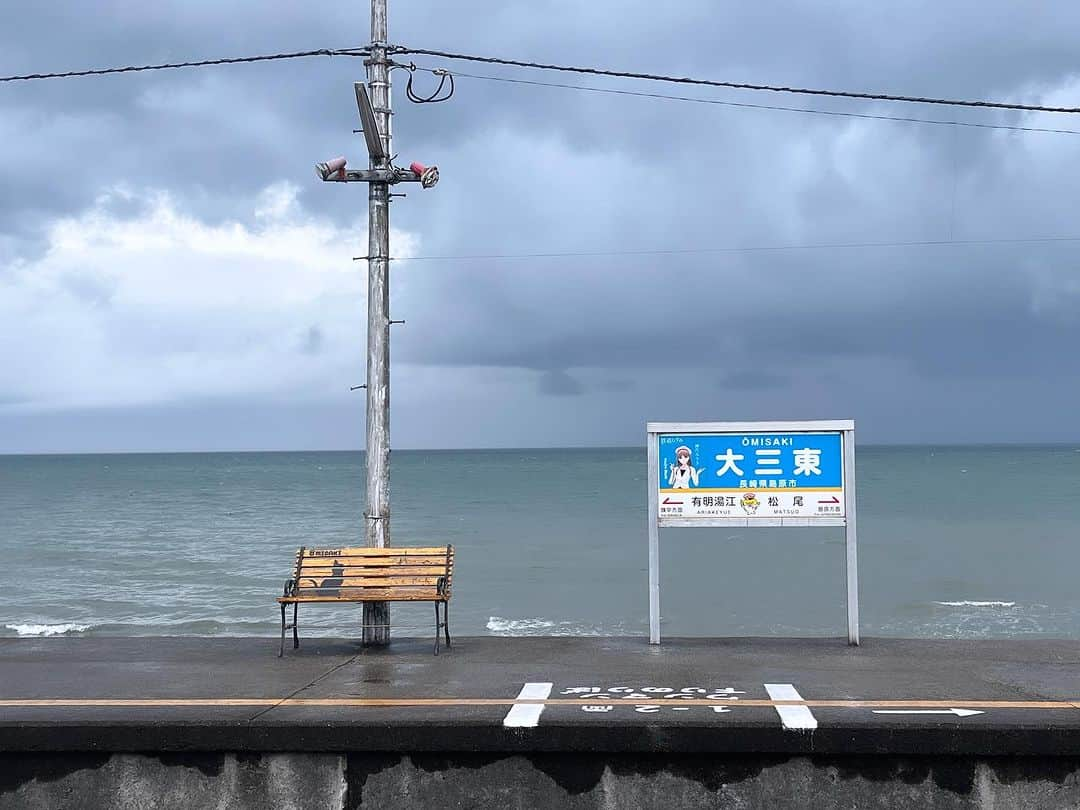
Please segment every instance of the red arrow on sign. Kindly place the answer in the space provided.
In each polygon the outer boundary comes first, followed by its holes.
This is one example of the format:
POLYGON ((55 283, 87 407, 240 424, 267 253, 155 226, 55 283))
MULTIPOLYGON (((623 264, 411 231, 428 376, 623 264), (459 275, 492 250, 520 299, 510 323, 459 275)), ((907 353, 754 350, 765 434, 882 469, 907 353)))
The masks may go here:
POLYGON ((685 502, 672 500, 668 497, 665 497, 664 502, 663 500, 663 505, 683 505, 685 502))
POLYGON ((839 500, 836 496, 832 496, 830 499, 824 500, 819 500, 818 503, 821 504, 839 504, 839 500))

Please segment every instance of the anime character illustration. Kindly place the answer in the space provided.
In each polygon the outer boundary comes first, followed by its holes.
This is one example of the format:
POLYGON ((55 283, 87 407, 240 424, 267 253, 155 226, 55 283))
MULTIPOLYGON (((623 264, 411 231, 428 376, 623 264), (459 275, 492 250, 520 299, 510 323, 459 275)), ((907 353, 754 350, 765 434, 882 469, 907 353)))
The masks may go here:
POLYGON ((700 473, 704 472, 704 468, 694 468, 691 462, 691 449, 684 445, 675 449, 676 463, 670 465, 670 472, 668 482, 669 487, 676 489, 687 489, 698 486, 700 473))
POLYGON ((757 498, 756 493, 748 492, 742 496, 740 504, 745 512, 749 515, 755 514, 760 504, 760 500, 757 498))

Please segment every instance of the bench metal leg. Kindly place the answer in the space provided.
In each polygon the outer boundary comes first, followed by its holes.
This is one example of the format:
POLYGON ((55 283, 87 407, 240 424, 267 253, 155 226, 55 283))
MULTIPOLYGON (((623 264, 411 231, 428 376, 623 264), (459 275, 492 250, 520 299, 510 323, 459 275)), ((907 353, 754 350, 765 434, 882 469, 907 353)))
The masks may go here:
POLYGON ((435 643, 434 654, 439 656, 440 646, 440 637, 445 634, 446 646, 449 650, 451 646, 451 642, 448 625, 448 602, 443 602, 435 601, 435 643), (442 606, 442 613, 440 621, 440 603, 442 606))
POLYGON ((440 632, 439 609, 439 601, 434 602, 435 608, 435 639, 434 654, 439 656, 440 640, 440 632))
POLYGON ((280 606, 281 610, 281 638, 278 658, 283 656, 285 639, 286 624, 285 620, 286 606, 283 602, 280 606))
POLYGON ((292 626, 293 630, 293 648, 298 649, 299 645, 297 617, 298 611, 298 603, 294 603, 293 608, 293 622, 292 626))

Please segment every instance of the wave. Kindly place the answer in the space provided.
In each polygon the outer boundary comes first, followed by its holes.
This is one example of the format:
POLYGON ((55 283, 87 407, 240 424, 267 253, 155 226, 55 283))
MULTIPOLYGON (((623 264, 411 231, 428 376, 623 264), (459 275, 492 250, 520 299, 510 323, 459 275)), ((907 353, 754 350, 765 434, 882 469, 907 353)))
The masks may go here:
POLYGON ((923 611, 879 625, 867 634, 920 638, 996 639, 1041 637, 1050 638, 1074 638, 1080 617, 1080 605, 1052 606, 1033 602, 1004 600, 944 600, 919 603, 923 611))
POLYGON ((568 621, 554 621, 542 618, 533 618, 513 619, 491 616, 486 625, 486 629, 492 634, 502 636, 613 636, 624 635, 626 631, 622 626, 607 627, 568 621))
POLYGON ((541 619, 524 619, 516 620, 493 616, 487 621, 486 628, 491 633, 513 635, 529 635, 553 628, 556 623, 541 619))
POLYGON ((19 637, 26 637, 30 636, 43 637, 73 633, 80 633, 90 628, 92 625, 71 623, 61 624, 5 624, 6 629, 14 631, 19 637))
MULTIPOLYGON (((174 621, 134 618, 116 623, 98 619, 92 622, 44 623, 9 623, 3 626, 8 632, 0 631, 0 637, 14 635, 20 637, 46 637, 62 635, 84 634, 90 636, 235 636, 268 635, 276 631, 274 622, 198 620, 174 621)), ((320 628, 315 622, 307 622, 309 629, 320 628)))

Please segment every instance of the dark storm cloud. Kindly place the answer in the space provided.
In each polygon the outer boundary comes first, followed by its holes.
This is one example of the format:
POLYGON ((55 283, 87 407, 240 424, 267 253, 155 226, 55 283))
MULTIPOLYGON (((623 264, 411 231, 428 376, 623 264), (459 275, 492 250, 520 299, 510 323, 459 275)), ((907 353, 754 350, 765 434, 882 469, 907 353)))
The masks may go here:
POLYGON ((575 396, 583 394, 585 390, 584 385, 577 379, 564 371, 552 370, 542 374, 538 381, 538 389, 541 394, 556 396, 575 396))
POLYGON ((743 370, 727 373, 720 381, 720 385, 726 389, 757 390, 764 390, 778 388, 788 383, 789 379, 783 376, 758 370, 743 370))
MULTIPOLYGON (((420 255, 621 251, 1078 235, 1071 204, 1080 181, 1080 136, 1022 133, 742 109, 461 79, 451 103, 411 106, 400 91, 405 75, 396 71, 395 147, 403 164, 414 158, 439 164, 443 182, 432 192, 413 190, 393 207, 393 224, 417 236, 420 255)), ((993 383, 1020 389, 1049 382, 1063 399, 1077 395, 1079 321, 1073 244, 1038 244, 682 253, 530 259, 401 262, 395 265, 395 309, 410 327, 395 334, 394 360, 433 368, 527 370, 530 392, 582 401, 618 393, 628 415, 643 410, 651 387, 626 384, 669 369, 701 377, 753 413, 806 387, 806 380, 859 380, 863 391, 889 387, 899 372, 928 403, 946 380, 960 399, 993 383)), ((681 2, 657 19, 655 3, 407 3, 391 1, 391 41, 436 48, 727 79, 961 97, 994 97, 1075 104, 1080 66, 1075 47, 1080 6, 1059 3, 1050 14, 1005 1, 897 4, 769 2, 732 7, 709 2, 681 2)), ((342 152, 361 163, 350 83, 363 72, 360 60, 332 59, 0 86, 0 268, 40 255, 50 223, 85 210, 113 186, 167 190, 187 215, 211 223, 250 218, 257 193, 276 180, 299 184, 301 208, 343 224, 355 222, 366 204, 361 190, 315 183, 311 163, 342 152)), ((368 22, 364 4, 160 3, 17 3, 6 5, 0 35, 3 73, 364 44, 368 22)), ((748 102, 969 121, 1080 129, 1073 118, 702 90, 458 64, 464 72, 748 102)), ((146 198, 112 194, 101 210, 117 219, 139 217, 146 198)), ((91 306, 108 306, 110 291, 73 278, 71 289, 91 306)), ((869 399, 861 416, 899 426, 905 414, 869 399)), ((319 326, 298 335, 299 350, 317 355, 326 347, 319 326)), ((823 400, 805 407, 834 408, 849 400, 823 400)))
POLYGON ((601 381, 597 384, 600 390, 611 393, 625 393, 634 391, 637 386, 633 380, 625 379, 613 379, 601 381))

